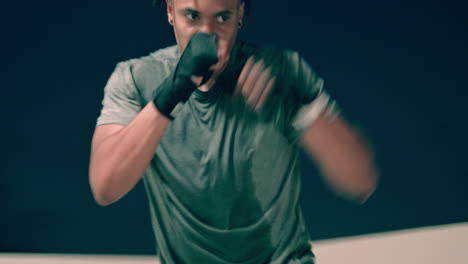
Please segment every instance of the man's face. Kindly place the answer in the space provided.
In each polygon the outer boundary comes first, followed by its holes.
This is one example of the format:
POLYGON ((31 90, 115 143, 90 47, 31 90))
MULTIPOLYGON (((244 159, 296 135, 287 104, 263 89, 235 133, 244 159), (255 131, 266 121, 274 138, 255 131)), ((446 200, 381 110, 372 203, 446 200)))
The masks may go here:
POLYGON ((201 32, 217 35, 218 47, 220 51, 224 50, 224 53, 229 53, 234 43, 237 36, 238 27, 238 23, 242 20, 244 5, 240 0, 167 0, 167 7, 168 19, 172 22, 174 29, 177 43, 181 51, 183 51, 191 37, 194 33, 201 32))

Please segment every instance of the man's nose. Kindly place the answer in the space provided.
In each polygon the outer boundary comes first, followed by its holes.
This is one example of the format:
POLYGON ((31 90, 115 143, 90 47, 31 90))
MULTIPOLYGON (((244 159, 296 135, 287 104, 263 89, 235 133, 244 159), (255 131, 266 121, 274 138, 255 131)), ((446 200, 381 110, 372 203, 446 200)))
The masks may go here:
POLYGON ((210 34, 214 34, 215 32, 215 26, 213 22, 211 21, 204 21, 199 30, 199 32, 204 33, 210 34))

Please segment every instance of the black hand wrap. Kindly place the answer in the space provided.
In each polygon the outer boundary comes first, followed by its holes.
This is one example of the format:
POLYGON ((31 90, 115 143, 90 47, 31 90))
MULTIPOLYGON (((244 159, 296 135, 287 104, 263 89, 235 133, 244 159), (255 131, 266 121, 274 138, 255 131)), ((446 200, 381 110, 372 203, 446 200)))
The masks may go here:
POLYGON ((195 33, 192 37, 186 47, 175 69, 164 81, 158 89, 158 91, 153 101, 158 111, 167 117, 173 119, 171 113, 179 102, 186 102, 192 93, 197 87, 190 78, 193 76, 205 77, 202 79, 207 80, 211 74, 209 68, 217 62, 217 52, 216 37, 213 35, 202 33, 195 33))

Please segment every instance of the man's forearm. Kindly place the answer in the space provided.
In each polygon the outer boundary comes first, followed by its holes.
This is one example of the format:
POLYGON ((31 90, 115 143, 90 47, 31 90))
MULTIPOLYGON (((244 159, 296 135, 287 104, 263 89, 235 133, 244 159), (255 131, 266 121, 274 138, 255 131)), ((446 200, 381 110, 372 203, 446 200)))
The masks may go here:
POLYGON ((344 120, 338 117, 332 121, 327 114, 322 113, 312 126, 307 129, 302 138, 302 145, 309 154, 317 163, 323 174, 325 181, 331 185, 332 189, 339 194, 344 196, 359 203, 363 203, 372 193, 375 190, 378 179, 378 174, 374 164, 372 154, 367 144, 358 133, 348 126, 344 120))
POLYGON ((127 126, 115 127, 109 127, 108 125, 98 126, 94 134, 89 172, 90 174, 90 183, 95 198, 98 203, 102 205, 107 205, 119 199, 127 193, 136 185, 143 175, 154 155, 155 151, 166 128, 170 121, 158 111, 151 101, 127 126))

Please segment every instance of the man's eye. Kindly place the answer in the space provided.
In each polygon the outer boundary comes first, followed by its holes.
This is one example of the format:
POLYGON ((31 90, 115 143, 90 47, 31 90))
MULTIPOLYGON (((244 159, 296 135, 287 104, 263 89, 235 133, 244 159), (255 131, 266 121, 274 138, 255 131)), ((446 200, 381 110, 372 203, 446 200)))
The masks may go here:
POLYGON ((225 15, 221 15, 217 17, 217 22, 220 23, 225 23, 229 18, 229 16, 225 15))
POLYGON ((198 14, 192 13, 187 13, 185 16, 190 20, 194 21, 199 19, 199 18, 198 14))

